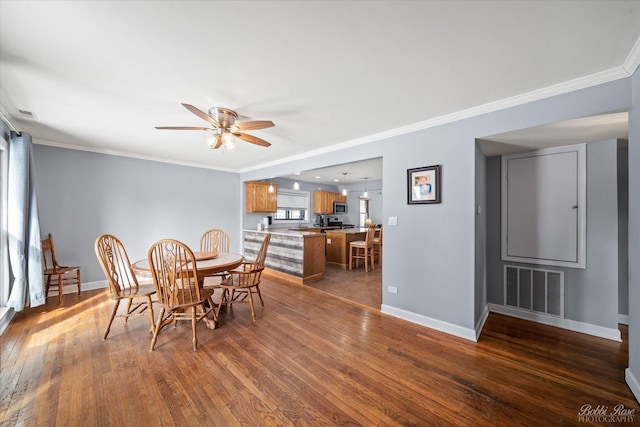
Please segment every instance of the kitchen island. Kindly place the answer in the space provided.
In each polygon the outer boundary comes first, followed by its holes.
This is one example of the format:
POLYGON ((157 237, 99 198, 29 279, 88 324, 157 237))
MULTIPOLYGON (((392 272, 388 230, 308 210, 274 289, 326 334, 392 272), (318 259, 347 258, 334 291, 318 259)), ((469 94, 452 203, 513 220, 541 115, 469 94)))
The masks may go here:
POLYGON ((340 266, 345 269, 347 269, 349 264, 349 243, 353 241, 364 241, 366 236, 367 228, 350 228, 352 229, 330 230, 326 230, 326 252, 327 262, 340 266))
POLYGON ((271 238, 266 257, 264 275, 296 284, 302 284, 319 279, 323 276, 326 262, 325 251, 325 233, 313 231, 302 231, 282 229, 270 229, 262 231, 244 229, 243 233, 244 245, 244 254, 247 259, 254 260, 267 233, 271 233, 271 238))

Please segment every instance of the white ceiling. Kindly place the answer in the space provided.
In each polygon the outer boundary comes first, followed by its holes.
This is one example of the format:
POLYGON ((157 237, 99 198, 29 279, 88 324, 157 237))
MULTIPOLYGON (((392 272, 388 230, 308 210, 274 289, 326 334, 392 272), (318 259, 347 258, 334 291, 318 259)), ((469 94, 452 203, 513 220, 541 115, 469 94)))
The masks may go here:
POLYGON ((0 104, 12 123, 41 143, 233 171, 243 171, 343 145, 375 139, 377 134, 414 127, 441 117, 583 79, 598 81, 622 77, 633 71, 625 68, 640 34, 640 1, 538 1, 516 2, 492 1, 260 1, 161 1, 0 1, 0 104), (236 153, 208 149, 203 131, 157 131, 154 126, 202 126, 207 124, 181 106, 181 101, 205 110, 216 105, 232 108, 247 119, 275 121, 274 128, 248 132, 272 142, 270 149, 239 142, 236 153), (36 119, 25 118, 18 110, 31 111, 36 119))

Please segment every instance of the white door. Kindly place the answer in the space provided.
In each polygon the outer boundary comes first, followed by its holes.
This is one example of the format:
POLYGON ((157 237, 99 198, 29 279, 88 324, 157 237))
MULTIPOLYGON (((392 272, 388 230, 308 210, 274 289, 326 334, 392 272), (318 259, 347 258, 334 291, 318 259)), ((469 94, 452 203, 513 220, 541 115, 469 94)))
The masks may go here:
POLYGON ((585 157, 584 146, 573 146, 560 149, 539 150, 535 152, 503 157, 503 259, 530 263, 578 267, 583 268, 583 235, 584 187, 583 182, 585 157))

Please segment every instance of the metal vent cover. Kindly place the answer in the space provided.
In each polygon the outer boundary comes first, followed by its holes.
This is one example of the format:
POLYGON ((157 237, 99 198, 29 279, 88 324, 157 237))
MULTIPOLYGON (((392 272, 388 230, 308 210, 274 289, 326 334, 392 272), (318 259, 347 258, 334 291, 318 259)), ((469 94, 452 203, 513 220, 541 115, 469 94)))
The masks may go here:
POLYGON ((560 271, 546 270, 515 266, 505 265, 504 278, 504 305, 514 307, 525 310, 554 316, 564 318, 564 273, 560 271))

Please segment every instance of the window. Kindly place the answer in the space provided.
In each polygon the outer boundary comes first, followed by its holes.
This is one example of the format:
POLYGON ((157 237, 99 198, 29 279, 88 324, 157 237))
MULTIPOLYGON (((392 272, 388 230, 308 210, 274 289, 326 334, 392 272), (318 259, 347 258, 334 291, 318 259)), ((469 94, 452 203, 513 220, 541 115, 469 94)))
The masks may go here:
POLYGON ((541 150, 502 157, 502 260, 578 268, 585 268, 586 202, 586 145, 582 144, 541 150))
POLYGON ((305 191, 295 191, 278 189, 277 202, 277 210, 273 219, 279 223, 309 222, 309 213, 310 193, 305 191))
POLYGON ((368 217, 369 219, 369 199, 367 198, 361 198, 363 197, 359 198, 359 227, 366 227, 366 221, 368 217))

